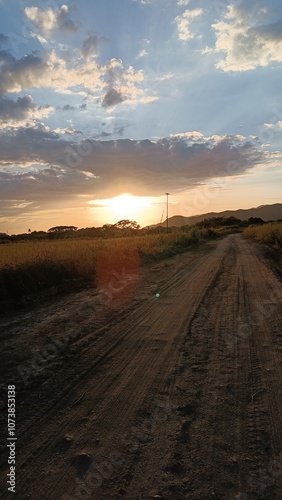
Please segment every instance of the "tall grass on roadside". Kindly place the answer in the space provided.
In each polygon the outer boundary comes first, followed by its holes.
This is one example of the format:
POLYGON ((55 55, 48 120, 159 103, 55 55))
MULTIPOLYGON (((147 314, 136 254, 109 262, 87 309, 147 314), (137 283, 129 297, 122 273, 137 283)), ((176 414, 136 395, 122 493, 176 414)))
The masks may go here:
POLYGON ((246 238, 262 243, 270 245, 277 247, 282 248, 282 222, 277 222, 273 223, 269 223, 259 226, 252 226, 244 229, 243 234, 246 238))
POLYGON ((201 238, 207 239, 213 236, 210 231, 195 229, 188 231, 175 230, 167 234, 157 235, 150 235, 108 239, 52 240, 11 243, 0 246, 0 301, 17 298, 29 294, 33 294, 53 286, 59 286, 66 281, 79 278, 95 284, 97 272, 96 266, 98 260, 100 265, 103 260, 103 267, 119 268, 125 263, 136 262, 137 256, 139 260, 147 262, 155 259, 169 257, 186 249, 190 246, 198 243, 201 238))

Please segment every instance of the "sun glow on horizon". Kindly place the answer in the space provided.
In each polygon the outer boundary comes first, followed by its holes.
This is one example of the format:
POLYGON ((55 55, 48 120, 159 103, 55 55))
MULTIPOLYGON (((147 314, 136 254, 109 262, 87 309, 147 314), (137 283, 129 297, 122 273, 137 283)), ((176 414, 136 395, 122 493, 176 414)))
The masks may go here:
POLYGON ((94 200, 89 202, 89 204, 104 209, 105 218, 109 218, 114 221, 126 219, 133 220, 140 224, 146 219, 152 207, 149 197, 141 197, 132 195, 128 193, 122 193, 122 194, 112 198, 103 200, 94 200))

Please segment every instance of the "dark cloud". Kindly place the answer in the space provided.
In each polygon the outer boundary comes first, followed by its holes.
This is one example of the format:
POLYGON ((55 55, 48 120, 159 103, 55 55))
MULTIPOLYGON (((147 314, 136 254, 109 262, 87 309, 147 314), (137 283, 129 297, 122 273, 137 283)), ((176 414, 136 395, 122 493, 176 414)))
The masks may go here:
POLYGON ((0 154, 0 164, 7 167, 0 177, 0 199, 22 199, 39 202, 43 198, 51 202, 63 196, 69 197, 79 194, 89 194, 94 197, 113 196, 127 190, 137 195, 156 195, 168 189, 182 191, 216 177, 225 177, 244 173, 263 159, 252 143, 234 137, 212 138, 189 144, 185 139, 174 137, 161 139, 155 143, 149 140, 137 141, 125 139, 113 140, 84 140, 80 142, 68 141, 41 125, 40 127, 5 131, 0 134, 1 147, 0 154), (40 169, 27 167, 20 173, 9 172, 8 165, 28 165, 41 163, 40 169))
POLYGON ((64 106, 61 108, 63 111, 72 111, 76 109, 75 107, 68 104, 64 106))
POLYGON ((113 134, 109 132, 110 133, 103 131, 102 130, 101 134, 100 134, 96 137, 110 137, 112 134, 113 136, 113 134))
POLYGON ((279 19, 278 21, 272 24, 258 26, 250 29, 249 31, 252 35, 261 37, 266 40, 277 42, 280 42, 282 39, 282 19, 279 19))
POLYGON ((5 195, 2 199, 10 200, 13 199, 19 199, 14 195, 20 194, 20 199, 23 199, 27 201, 33 200, 39 203, 44 199, 51 199, 61 197, 68 197, 76 193, 75 185, 79 185, 83 192, 87 189, 87 178, 83 172, 79 171, 72 172, 70 171, 65 172, 64 170, 58 167, 54 167, 34 172, 27 172, 12 174, 5 172, 0 173, 0 184, 5 187, 5 195))
POLYGON ((121 60, 114 58, 107 63, 103 77, 107 85, 105 93, 102 99, 102 107, 112 107, 123 102, 126 100, 136 99, 135 90, 132 94, 131 84, 133 75, 134 75, 134 80, 136 76, 143 80, 143 75, 134 72, 132 67, 125 69, 121 60))
POLYGON ((0 99, 0 119, 5 122, 9 120, 21 120, 26 118, 31 110, 35 108, 31 96, 24 96, 26 97, 19 98, 15 101, 11 99, 6 98, 0 99))
POLYGON ((0 164, 12 164, 17 163, 20 165, 32 161, 43 161, 46 157, 46 163, 52 162, 52 155, 48 148, 54 149, 57 143, 56 140, 59 139, 60 135, 50 131, 42 123, 36 126, 27 128, 21 127, 17 129, 0 131, 0 142, 1 146, 0 155, 0 164))
POLYGON ((0 46, 6 44, 8 42, 9 38, 9 37, 1 33, 0 34, 0 46))
POLYGON ((28 96, 20 97, 16 101, 8 98, 0 98, 0 120, 4 123, 8 123, 11 121, 15 122, 20 121, 31 118, 33 114, 37 114, 37 117, 44 113, 44 111, 51 107, 47 105, 39 107, 33 104, 33 99, 29 94, 28 96))
POLYGON ((115 136, 117 135, 121 137, 123 135, 126 128, 126 126, 115 126, 109 131, 107 131, 105 130, 95 135, 95 139, 100 138, 106 138, 111 136, 115 136))
POLYGON ((66 111, 74 111, 78 109, 83 111, 87 109, 87 104, 83 104, 78 106, 78 107, 68 104, 65 104, 67 105, 57 107, 56 109, 68 112, 66 111))
POLYGON ((125 98, 122 94, 122 93, 113 88, 109 88, 104 96, 102 100, 102 106, 105 107, 112 107, 124 101, 126 99, 125 98))
POLYGON ((84 41, 81 48, 81 52, 84 58, 87 59, 97 56, 99 53, 99 49, 101 44, 107 42, 108 42, 108 38, 102 37, 96 34, 90 36, 86 39, 84 41))
POLYGON ((115 130, 116 133, 120 136, 122 136, 124 134, 125 128, 124 126, 119 126, 121 127, 117 127, 115 130))
POLYGON ((34 53, 23 57, 17 61, 11 54, 6 51, 0 51, 0 95, 2 95, 11 92, 20 91, 24 89, 36 86, 39 82, 43 83, 44 77, 48 71, 48 64, 43 61, 39 56, 34 53))

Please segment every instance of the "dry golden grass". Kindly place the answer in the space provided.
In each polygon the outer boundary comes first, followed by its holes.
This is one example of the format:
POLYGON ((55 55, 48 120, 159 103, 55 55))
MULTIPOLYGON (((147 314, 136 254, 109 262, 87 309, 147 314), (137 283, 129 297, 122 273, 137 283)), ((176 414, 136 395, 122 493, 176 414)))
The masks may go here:
POLYGON ((28 265, 32 265, 49 262, 66 263, 79 269, 88 268, 95 260, 99 247, 96 241, 84 240, 58 240, 54 241, 46 240, 42 241, 20 242, 1 245, 0 250, 0 270, 7 267, 15 270, 28 265))
POLYGON ((126 265, 134 268, 141 259, 146 261, 155 258, 168 257, 182 251, 190 245, 197 242, 202 234, 198 231, 186 232, 176 231, 168 234, 139 236, 110 239, 77 239, 51 240, 10 243, 0 246, 0 296, 5 297, 14 297, 36 292, 48 287, 61 284, 67 279, 78 278, 83 278, 89 281, 97 281, 97 266, 105 273, 107 268, 120 269, 126 265))
POLYGON ((49 261, 64 262, 74 266, 81 271, 89 269, 93 265, 98 254, 102 251, 107 253, 113 256, 117 253, 121 253, 131 251, 138 251, 146 255, 156 256, 166 250, 183 242, 189 244, 190 237, 190 233, 185 234, 179 232, 162 235, 150 235, 144 236, 109 239, 84 239, 51 240, 11 243, 0 246, 0 269, 7 267, 15 269, 30 264, 49 261))
POLYGON ((276 222, 274 223, 270 223, 259 226, 254 226, 246 228, 243 232, 244 236, 255 241, 271 245, 277 246, 281 248, 282 246, 282 222, 276 222))

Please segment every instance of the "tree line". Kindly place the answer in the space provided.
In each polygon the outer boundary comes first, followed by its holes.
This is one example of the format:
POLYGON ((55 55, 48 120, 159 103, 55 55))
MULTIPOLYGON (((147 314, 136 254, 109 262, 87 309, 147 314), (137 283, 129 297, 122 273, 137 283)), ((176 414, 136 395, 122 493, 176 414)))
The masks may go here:
MULTIPOLYGON (((52 227, 45 231, 33 231, 30 229, 25 233, 10 236, 4 233, 0 233, 0 242, 4 243, 9 241, 51 239, 76 238, 111 238, 127 236, 154 234, 163 234, 168 230, 160 225, 141 228, 139 224, 135 221, 131 221, 127 219, 123 219, 114 224, 105 224, 100 227, 83 228, 79 229, 75 226, 69 225, 61 225, 52 227)), ((230 217, 215 217, 206 219, 191 226, 185 225, 181 227, 169 227, 169 231, 181 230, 185 231, 189 230, 193 227, 198 228, 218 228, 222 227, 239 228, 243 228, 252 225, 259 225, 265 223, 261 218, 252 217, 244 221, 232 216, 230 217)))

